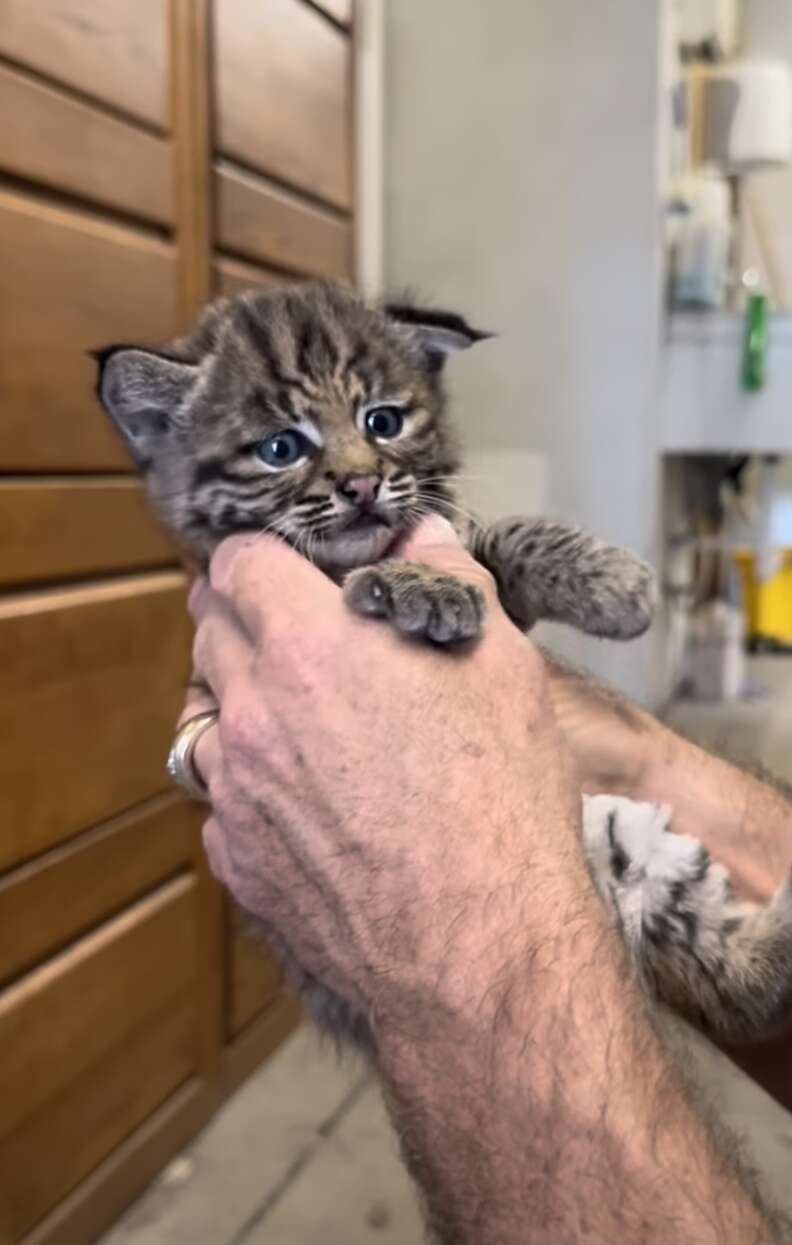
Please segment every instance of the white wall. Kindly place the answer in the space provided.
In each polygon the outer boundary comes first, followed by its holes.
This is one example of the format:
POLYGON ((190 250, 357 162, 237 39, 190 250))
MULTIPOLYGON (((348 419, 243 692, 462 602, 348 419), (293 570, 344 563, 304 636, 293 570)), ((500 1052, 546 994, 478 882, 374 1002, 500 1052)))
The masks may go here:
MULTIPOLYGON (((792 308, 792 164, 785 167, 756 173, 749 181, 747 196, 743 262, 747 265, 755 264, 762 270, 777 304, 784 309, 792 308), (765 249, 764 254, 757 242, 757 223, 765 249)), ((792 66, 792 6, 784 0, 743 0, 741 52, 749 57, 783 60, 792 66)))
MULTIPOLYGON (((657 185, 657 110, 660 0, 406 0, 386 0, 385 274, 390 291, 409 286, 468 314, 475 326, 498 331, 499 338, 452 362, 452 382, 474 472, 490 472, 485 498, 488 511, 525 511, 541 505, 653 558, 655 551, 655 468, 651 422, 659 331, 659 208, 657 185), (520 451, 505 479, 501 473, 504 451, 520 451), (523 464, 531 486, 519 485, 523 464)), ((612 646, 566 636, 555 644, 635 694, 652 698, 650 645, 612 646)))

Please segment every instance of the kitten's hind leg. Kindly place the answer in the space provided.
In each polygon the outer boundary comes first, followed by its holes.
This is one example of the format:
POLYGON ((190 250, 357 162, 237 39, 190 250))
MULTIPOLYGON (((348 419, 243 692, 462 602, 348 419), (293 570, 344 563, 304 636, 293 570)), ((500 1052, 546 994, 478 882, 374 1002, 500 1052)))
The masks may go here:
POLYGON ((572 524, 543 519, 511 518, 474 532, 471 543, 473 555, 495 575, 502 604, 513 619, 526 630, 542 619, 569 623, 585 633, 616 639, 630 639, 643 633, 651 623, 655 598, 653 570, 631 552, 606 544, 572 524))
POLYGON ((671 812, 665 807, 608 796, 584 797, 584 837, 587 856, 596 887, 611 910, 648 991, 717 1039, 735 1043, 755 1041, 770 1035, 792 1018, 792 889, 787 882, 767 907, 734 901, 727 872, 697 841, 670 831, 671 812))

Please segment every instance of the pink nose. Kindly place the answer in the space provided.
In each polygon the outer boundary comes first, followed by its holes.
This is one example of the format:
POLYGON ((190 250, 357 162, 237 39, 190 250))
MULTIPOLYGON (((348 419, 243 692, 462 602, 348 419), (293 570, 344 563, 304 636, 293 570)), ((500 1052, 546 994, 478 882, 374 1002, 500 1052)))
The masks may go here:
POLYGON ((358 476, 349 476, 338 484, 338 490, 343 496, 354 504, 364 508, 373 505, 377 498, 381 481, 379 476, 374 475, 368 476, 358 476))

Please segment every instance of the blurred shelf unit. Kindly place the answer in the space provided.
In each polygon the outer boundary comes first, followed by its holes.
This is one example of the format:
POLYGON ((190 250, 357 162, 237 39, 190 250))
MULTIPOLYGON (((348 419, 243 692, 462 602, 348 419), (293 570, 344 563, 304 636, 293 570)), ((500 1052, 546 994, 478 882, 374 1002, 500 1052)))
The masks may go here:
POLYGON ((657 443, 663 453, 792 453, 792 316, 779 314, 771 318, 766 387, 755 393, 743 391, 740 381, 745 319, 734 313, 675 314, 669 318, 666 339, 660 352, 657 443))

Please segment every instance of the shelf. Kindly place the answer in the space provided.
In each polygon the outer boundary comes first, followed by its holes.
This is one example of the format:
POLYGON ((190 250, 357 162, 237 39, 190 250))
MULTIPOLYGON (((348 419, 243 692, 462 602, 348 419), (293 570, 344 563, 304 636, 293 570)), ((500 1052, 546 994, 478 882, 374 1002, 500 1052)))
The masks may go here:
POLYGON ((723 313, 677 313, 668 318, 666 339, 660 353, 658 406, 658 448, 665 453, 766 452, 792 452, 792 315, 774 315, 771 321, 766 387, 758 393, 746 393, 739 387, 744 323, 742 315, 723 313))

